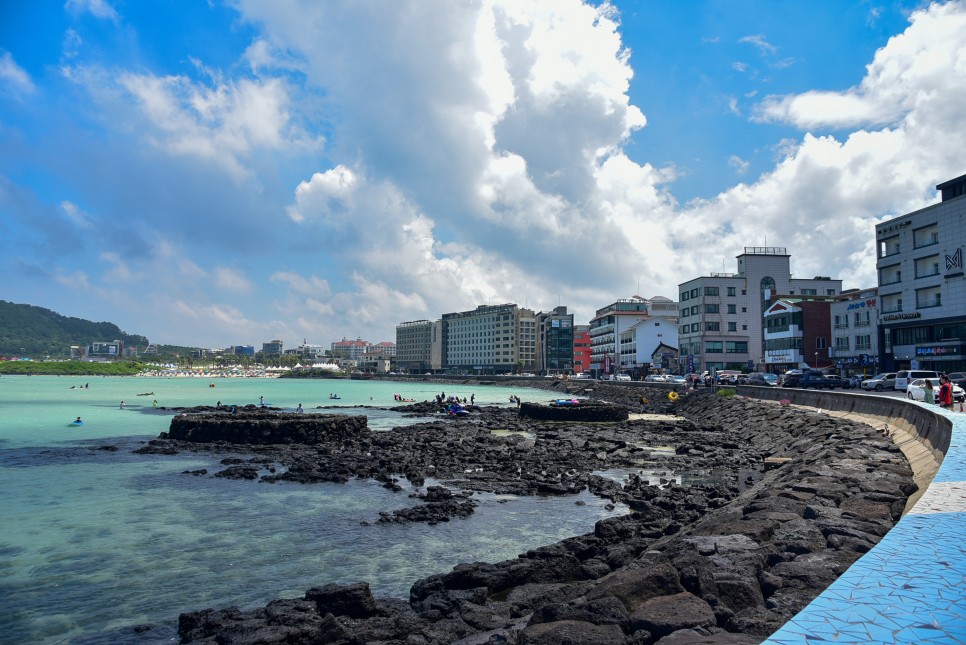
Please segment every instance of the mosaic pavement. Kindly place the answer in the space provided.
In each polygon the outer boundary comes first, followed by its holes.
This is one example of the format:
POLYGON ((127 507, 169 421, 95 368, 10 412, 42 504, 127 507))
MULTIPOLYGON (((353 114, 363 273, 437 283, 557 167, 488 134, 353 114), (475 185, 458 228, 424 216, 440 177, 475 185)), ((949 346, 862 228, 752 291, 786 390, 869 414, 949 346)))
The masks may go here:
POLYGON ((966 645, 966 413, 937 410, 953 420, 953 434, 949 449, 936 476, 921 499, 877 545, 855 563, 827 589, 801 612, 764 642, 770 645, 788 645, 841 643, 854 644, 921 644, 966 645))

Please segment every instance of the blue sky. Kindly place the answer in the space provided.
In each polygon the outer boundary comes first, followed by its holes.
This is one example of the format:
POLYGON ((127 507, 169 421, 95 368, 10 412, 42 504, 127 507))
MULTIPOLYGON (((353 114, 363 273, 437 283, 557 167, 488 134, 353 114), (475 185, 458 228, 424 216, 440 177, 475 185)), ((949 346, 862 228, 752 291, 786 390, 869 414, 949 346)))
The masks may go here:
POLYGON ((110 321, 156 342, 218 347, 269 341, 328 343, 345 337, 393 341, 395 324, 507 301, 545 310, 564 303, 585 324, 595 309, 630 294, 675 296, 677 283, 733 267, 743 246, 786 246, 796 276, 833 275, 852 288, 875 285, 873 227, 877 222, 936 202, 935 184, 966 173, 961 144, 966 98, 966 4, 962 2, 631 2, 589 5, 573 0, 520 2, 237 0, 145 2, 110 0, 41 1, 0 6, 0 298, 47 307, 66 315, 110 321))

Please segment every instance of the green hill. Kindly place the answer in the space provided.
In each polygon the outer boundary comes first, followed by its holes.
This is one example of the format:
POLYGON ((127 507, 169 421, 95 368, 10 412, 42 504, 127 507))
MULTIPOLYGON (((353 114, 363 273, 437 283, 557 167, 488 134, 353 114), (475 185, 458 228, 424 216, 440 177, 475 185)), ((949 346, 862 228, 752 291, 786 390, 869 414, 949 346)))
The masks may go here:
POLYGON ((125 333, 112 322, 95 322, 73 317, 66 317, 45 308, 0 300, 0 355, 24 355, 36 358, 47 356, 54 358, 68 358, 70 345, 85 346, 96 341, 122 340, 126 346, 136 346, 142 350, 149 342, 144 336, 125 333))

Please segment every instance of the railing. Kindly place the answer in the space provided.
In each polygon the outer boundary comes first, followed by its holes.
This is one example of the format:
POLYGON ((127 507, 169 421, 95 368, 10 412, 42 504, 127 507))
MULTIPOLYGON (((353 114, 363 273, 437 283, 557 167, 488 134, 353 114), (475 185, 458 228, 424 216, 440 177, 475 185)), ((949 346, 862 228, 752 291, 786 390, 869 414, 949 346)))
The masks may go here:
POLYGON ((921 301, 923 302, 917 302, 916 308, 919 309, 937 307, 941 307, 941 299, 937 297, 931 300, 921 301))
POLYGON ((922 272, 917 272, 915 278, 921 278, 934 276, 940 274, 940 271, 938 267, 933 267, 933 268, 926 270, 922 272))
POLYGON ((902 312, 902 305, 895 305, 893 306, 884 306, 880 311, 881 314, 885 314, 896 313, 902 312))
POLYGON ((889 285, 901 283, 901 275, 895 275, 891 276, 881 279, 880 285, 884 286, 889 285))

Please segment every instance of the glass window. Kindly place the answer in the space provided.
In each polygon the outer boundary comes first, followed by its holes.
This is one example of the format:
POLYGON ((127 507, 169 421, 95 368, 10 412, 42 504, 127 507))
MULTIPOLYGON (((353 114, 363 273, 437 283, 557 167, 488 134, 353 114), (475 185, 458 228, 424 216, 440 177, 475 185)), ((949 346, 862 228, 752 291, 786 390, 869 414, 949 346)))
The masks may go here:
POLYGON ((730 305, 727 305, 728 310, 727 311, 728 314, 735 314, 737 313, 736 309, 736 305, 732 304, 728 304, 730 305))
POLYGON ((725 349, 726 353, 747 353, 748 349, 747 341, 727 341, 725 344, 725 349))
POLYGON ((817 289, 807 288, 803 288, 801 291, 801 295, 817 295, 817 289))
POLYGON ((817 337, 816 340, 816 349, 822 349, 826 348, 826 338, 824 337, 817 337))
POLYGON ((719 304, 704 304, 705 313, 719 313, 719 304))
POLYGON ((728 325, 728 331, 731 332, 737 331, 737 323, 733 322, 729 322, 728 325))
POLYGON ((699 288, 695 288, 690 291, 690 296, 693 298, 697 298, 699 294, 699 288))
POLYGON ((736 295, 736 288, 734 287, 727 287, 727 295, 732 297, 736 295))
POLYGON ((705 341, 705 353, 723 353, 723 345, 722 341, 705 341))
POLYGON ((719 287, 704 287, 704 296, 719 296, 719 287))
POLYGON ((832 289, 826 289, 826 295, 831 296, 832 296, 836 295, 836 291, 833 287, 832 289))
POLYGON ((705 325, 707 331, 720 331, 720 322, 706 322, 705 325))

